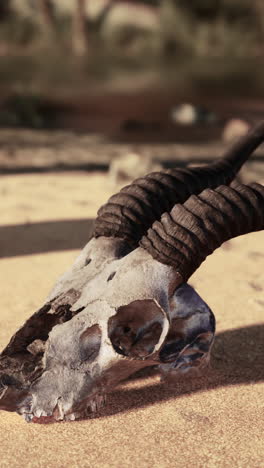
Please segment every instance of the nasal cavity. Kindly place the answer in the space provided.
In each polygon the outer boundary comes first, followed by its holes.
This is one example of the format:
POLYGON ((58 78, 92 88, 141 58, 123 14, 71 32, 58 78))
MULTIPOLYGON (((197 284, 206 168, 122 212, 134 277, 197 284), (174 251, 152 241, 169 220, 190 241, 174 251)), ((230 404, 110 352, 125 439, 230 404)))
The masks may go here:
POLYGON ((80 351, 81 361, 89 362, 93 362, 98 355, 100 350, 101 345, 102 333, 100 328, 98 324, 95 324, 82 332, 80 336, 80 351))

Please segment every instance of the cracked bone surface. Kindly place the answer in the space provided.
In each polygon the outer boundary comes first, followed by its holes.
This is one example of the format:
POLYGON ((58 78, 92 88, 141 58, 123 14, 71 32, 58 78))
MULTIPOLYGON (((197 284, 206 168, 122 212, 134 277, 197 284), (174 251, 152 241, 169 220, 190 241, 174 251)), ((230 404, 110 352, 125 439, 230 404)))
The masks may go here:
MULTIPOLYGON (((42 308, 38 311, 18 330, 0 356, 0 409, 19 412, 28 421, 73 420, 99 409, 104 402, 105 396, 118 383, 139 369, 149 366, 158 366, 163 378, 173 378, 198 372, 208 362, 215 331, 214 315, 206 304, 188 284, 184 283, 205 258, 226 239, 264 228, 264 188, 257 184, 246 186, 237 184, 202 191, 198 196, 190 194, 190 186, 187 191, 187 201, 178 203, 162 216, 160 222, 157 206, 154 225, 150 216, 147 235, 144 223, 139 226, 140 234, 145 233, 138 246, 134 246, 138 217, 131 204, 128 211, 115 208, 109 225, 109 217, 100 224, 100 235, 88 242, 70 270, 60 278, 42 308)), ((263 123, 242 143, 251 150, 264 139, 264 127, 263 123), (250 146, 250 137, 255 143, 250 146)), ((144 202, 137 201, 137 206, 144 211, 144 202)), ((196 170, 194 193, 197 193, 197 174, 196 170)), ((172 201, 172 189, 170 184, 169 192, 172 201)), ((215 167, 212 176, 215 184, 215 167)), ((239 144, 239 152, 244 145, 239 144)))

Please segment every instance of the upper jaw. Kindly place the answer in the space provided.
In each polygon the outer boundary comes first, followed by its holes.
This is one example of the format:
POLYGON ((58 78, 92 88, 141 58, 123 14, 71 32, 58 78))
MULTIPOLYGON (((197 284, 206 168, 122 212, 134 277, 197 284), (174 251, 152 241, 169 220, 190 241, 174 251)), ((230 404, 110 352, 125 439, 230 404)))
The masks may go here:
MULTIPOLYGON (((118 356, 119 360, 99 376, 93 380, 86 380, 87 376, 83 375, 83 384, 78 392, 79 398, 69 394, 64 398, 60 396, 66 393, 56 387, 56 397, 54 397, 54 391, 50 388, 47 394, 46 381, 38 382, 31 389, 31 394, 24 399, 17 411, 27 422, 44 423, 63 421, 71 421, 87 417, 89 414, 97 412, 105 404, 107 394, 119 383, 124 380, 137 371, 145 367, 157 364, 159 364, 154 355, 150 359, 142 360, 132 360, 118 356)), ((53 381, 52 376, 47 376, 47 381, 53 381)))
POLYGON ((22 415, 26 422, 43 423, 49 423, 63 421, 72 421, 86 417, 90 413, 96 412, 105 404, 106 400, 106 395, 98 393, 86 399, 74 409, 68 410, 66 411, 61 402, 58 398, 56 405, 51 412, 46 412, 39 409, 35 411, 29 410, 26 406, 22 406, 18 412, 22 415))

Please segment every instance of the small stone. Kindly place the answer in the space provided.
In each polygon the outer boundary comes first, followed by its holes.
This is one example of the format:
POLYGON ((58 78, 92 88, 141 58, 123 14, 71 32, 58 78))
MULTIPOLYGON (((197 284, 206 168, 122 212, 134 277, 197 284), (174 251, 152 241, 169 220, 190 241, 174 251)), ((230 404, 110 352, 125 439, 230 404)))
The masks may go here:
POLYGON ((228 121, 223 130, 222 137, 223 141, 227 143, 231 142, 245 135, 248 131, 250 127, 250 125, 245 121, 241 119, 232 119, 228 121))
POLYGON ((109 172, 109 176, 110 182, 114 185, 119 184, 123 184, 131 181, 137 178, 144 176, 148 173, 161 170, 161 166, 153 161, 152 158, 140 155, 140 154, 131 152, 124 155, 116 158, 112 160, 110 165, 109 172))
POLYGON ((174 107, 171 111, 171 119, 174 123, 184 125, 207 124, 213 123, 217 121, 217 117, 215 113, 203 107, 194 105, 189 103, 184 103, 174 107))

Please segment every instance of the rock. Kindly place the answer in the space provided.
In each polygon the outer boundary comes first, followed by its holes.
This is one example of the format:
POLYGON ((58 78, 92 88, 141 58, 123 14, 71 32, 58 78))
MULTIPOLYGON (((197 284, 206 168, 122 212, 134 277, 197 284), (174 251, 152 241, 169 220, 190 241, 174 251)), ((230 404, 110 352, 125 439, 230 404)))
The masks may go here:
POLYGON ((213 123, 217 121, 217 117, 215 113, 205 108, 201 107, 188 103, 184 103, 174 107, 171 112, 171 120, 175 123, 183 125, 193 125, 199 123, 213 123))
POLYGON ((113 185, 120 184, 128 183, 136 178, 144 176, 151 172, 158 171, 162 169, 161 165, 154 162, 151 157, 144 156, 137 153, 128 153, 112 160, 110 164, 109 171, 109 177, 110 181, 113 185))
POLYGON ((241 119, 237 119, 236 118, 229 120, 226 124, 223 130, 222 137, 223 141, 227 143, 231 142, 246 134, 249 130, 250 126, 247 122, 241 119))

